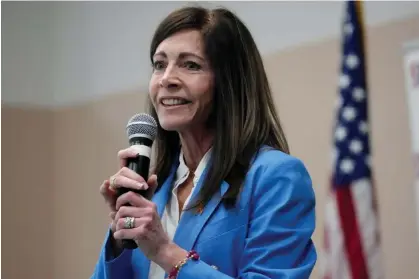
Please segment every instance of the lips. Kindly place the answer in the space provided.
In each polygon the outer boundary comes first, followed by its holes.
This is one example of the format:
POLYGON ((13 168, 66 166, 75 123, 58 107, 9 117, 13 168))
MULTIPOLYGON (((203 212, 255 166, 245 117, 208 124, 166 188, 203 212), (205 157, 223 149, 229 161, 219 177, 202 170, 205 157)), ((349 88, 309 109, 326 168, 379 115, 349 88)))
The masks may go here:
POLYGON ((184 105, 189 103, 191 102, 187 100, 182 98, 165 98, 161 100, 161 103, 165 106, 173 106, 184 105))

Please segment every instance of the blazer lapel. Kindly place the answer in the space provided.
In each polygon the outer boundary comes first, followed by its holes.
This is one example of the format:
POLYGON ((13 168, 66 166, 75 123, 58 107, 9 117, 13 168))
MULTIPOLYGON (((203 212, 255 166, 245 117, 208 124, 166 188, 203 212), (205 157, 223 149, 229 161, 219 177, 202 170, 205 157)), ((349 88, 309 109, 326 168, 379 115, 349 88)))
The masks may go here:
MULTIPOLYGON (((198 237, 204 226, 220 202, 223 195, 228 191, 229 185, 227 182, 223 181, 220 191, 216 193, 208 203, 201 213, 197 213, 191 210, 185 211, 182 215, 177 229, 174 238, 174 242, 184 249, 188 251, 193 248, 198 237)), ((208 168, 206 168, 204 172, 201 176, 199 180, 191 198, 191 203, 195 202, 198 195, 199 191, 202 187, 203 182, 205 178, 208 168)))

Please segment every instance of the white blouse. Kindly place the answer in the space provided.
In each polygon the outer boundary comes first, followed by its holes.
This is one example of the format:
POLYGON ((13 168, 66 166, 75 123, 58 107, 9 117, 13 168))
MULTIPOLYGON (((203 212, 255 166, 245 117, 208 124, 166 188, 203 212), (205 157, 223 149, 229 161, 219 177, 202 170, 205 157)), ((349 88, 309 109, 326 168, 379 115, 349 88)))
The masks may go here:
MULTIPOLYGON (((181 150, 179 157, 179 164, 174 181, 174 186, 172 190, 172 194, 167 204, 163 213, 161 221, 163 228, 168 235, 172 241, 178 225, 180 213, 179 205, 177 197, 177 192, 178 188, 188 177, 190 173, 189 169, 186 165, 184 161, 183 153, 181 150)), ((184 209, 188 203, 197 183, 199 180, 208 162, 209 156, 211 149, 203 156, 194 174, 193 183, 193 187, 191 191, 184 204, 184 209)), ((148 279, 164 279, 165 271, 159 266, 153 262, 151 262, 149 275, 148 279)))

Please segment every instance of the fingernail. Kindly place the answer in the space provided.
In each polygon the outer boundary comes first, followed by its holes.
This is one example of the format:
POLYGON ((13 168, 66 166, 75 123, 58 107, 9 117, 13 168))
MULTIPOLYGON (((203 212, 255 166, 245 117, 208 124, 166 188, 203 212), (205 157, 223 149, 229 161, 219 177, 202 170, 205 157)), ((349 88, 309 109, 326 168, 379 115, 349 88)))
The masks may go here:
POLYGON ((138 188, 141 189, 147 189, 148 187, 148 185, 144 183, 137 183, 138 188))

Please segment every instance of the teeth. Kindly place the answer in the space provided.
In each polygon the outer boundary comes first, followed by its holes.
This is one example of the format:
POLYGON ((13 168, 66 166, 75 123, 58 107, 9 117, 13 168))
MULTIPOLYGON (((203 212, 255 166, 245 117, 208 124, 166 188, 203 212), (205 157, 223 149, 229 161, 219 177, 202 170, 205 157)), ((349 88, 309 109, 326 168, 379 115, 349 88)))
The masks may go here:
POLYGON ((187 102, 186 100, 182 99, 178 99, 172 98, 174 99, 163 99, 162 102, 164 105, 179 105, 186 104, 187 102))

